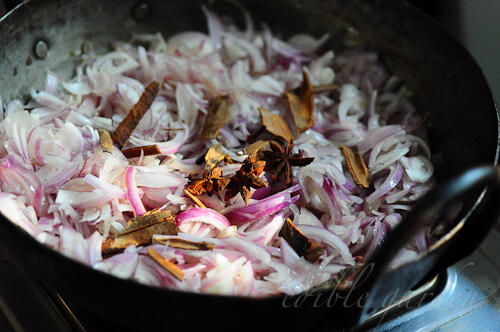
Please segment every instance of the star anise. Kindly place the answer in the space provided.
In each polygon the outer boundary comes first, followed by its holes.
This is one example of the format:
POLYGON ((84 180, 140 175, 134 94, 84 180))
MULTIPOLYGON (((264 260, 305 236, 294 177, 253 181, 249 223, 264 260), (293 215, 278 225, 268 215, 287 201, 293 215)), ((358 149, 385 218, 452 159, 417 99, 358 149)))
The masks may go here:
POLYGON ((247 206, 250 195, 250 188, 257 189, 263 187, 267 187, 267 182, 258 176, 263 172, 267 162, 261 160, 257 160, 257 153, 252 153, 243 162, 241 167, 230 180, 225 195, 225 201, 235 196, 240 193, 247 206))
POLYGON ((205 170, 204 174, 202 179, 192 180, 186 189, 191 193, 196 196, 198 196, 204 193, 211 195, 215 192, 219 192, 224 190, 231 180, 222 176, 222 171, 219 167, 215 167, 210 170, 205 170))
POLYGON ((264 159, 266 162, 266 171, 272 172, 271 178, 275 181, 283 172, 285 175, 287 185, 291 182, 291 166, 305 166, 311 163, 315 158, 303 157, 303 151, 301 150, 296 154, 292 154, 294 144, 292 139, 289 143, 287 143, 284 149, 277 143, 273 141, 270 141, 270 151, 262 151, 264 155, 264 159))

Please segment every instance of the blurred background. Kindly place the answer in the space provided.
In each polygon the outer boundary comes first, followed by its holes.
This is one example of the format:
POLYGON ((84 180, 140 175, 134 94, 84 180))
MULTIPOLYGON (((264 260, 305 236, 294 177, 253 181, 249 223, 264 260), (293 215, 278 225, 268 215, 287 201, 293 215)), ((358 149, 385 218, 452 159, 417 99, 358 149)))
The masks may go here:
POLYGON ((499 18, 500 10, 500 0, 409 0, 409 2, 442 23, 469 51, 474 57, 483 70, 489 82, 498 103, 500 99, 500 22, 499 18))

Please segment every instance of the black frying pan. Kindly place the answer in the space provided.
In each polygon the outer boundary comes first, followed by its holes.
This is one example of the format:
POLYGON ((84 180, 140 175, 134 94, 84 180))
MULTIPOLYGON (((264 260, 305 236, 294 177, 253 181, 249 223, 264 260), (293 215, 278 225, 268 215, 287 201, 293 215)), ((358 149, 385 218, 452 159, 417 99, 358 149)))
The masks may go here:
MULTIPOLYGON (((18 227, 4 218, 0 223, 0 244, 20 267, 66 298, 93 313, 116 323, 143 329, 154 326, 166 329, 179 322, 183 328, 233 329, 252 328, 266 330, 273 326, 292 329, 317 327, 324 321, 333 322, 340 327, 356 325, 377 310, 396 289, 402 294, 435 272, 442 270, 475 250, 498 218, 499 176, 495 167, 498 157, 498 113, 488 85, 478 66, 464 48, 436 23, 417 10, 398 0, 254 0, 242 2, 258 22, 266 22, 272 30, 287 35, 304 31, 318 36, 328 31, 332 36, 330 47, 337 50, 346 39, 354 40, 360 47, 378 51, 391 71, 401 77, 414 92, 413 103, 425 117, 439 186, 426 197, 388 237, 364 266, 351 269, 338 278, 305 293, 291 297, 278 296, 262 299, 194 294, 142 285, 93 270, 42 245, 18 227), (392 271, 387 266, 392 257, 425 224, 449 203, 458 199, 465 203, 466 213, 453 229, 423 256, 392 271)), ((48 68, 70 77, 79 58, 73 55, 75 50, 87 51, 91 46, 97 53, 106 52, 111 40, 128 40, 132 33, 161 31, 165 36, 184 30, 205 30, 201 6, 206 1, 154 1, 114 0, 102 1, 34 0, 25 2, 0 20, 0 92, 4 101, 16 98, 26 98, 25 92, 42 86, 48 68)), ((234 10, 234 6, 220 0, 216 4, 222 10, 234 10)))

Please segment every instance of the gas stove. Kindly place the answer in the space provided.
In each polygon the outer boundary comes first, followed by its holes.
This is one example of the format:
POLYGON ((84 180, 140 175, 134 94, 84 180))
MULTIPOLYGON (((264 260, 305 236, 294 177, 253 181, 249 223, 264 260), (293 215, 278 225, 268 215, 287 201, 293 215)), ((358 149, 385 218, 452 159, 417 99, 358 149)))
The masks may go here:
POLYGON ((441 273, 425 285, 421 287, 420 292, 416 290, 406 298, 373 316, 360 330, 383 331, 474 331, 497 331, 500 326, 500 258, 498 254, 500 250, 500 228, 497 224, 496 229, 492 230, 479 249, 468 257, 460 261, 441 273), (383 320, 385 315, 387 316, 399 309, 401 314, 392 318, 383 320), (420 306, 418 301, 425 303, 420 306))
MULTIPOLYGON (((498 224, 496 229, 492 230, 479 249, 470 256, 462 260, 425 283, 418 288, 411 291, 405 297, 373 315, 354 331, 482 331, 495 331, 500 325, 500 305, 499 301, 500 289, 500 228, 498 224)), ((64 298, 44 287, 37 281, 36 276, 27 275, 16 268, 8 258, 8 254, 2 253, 0 260, 0 331, 78 331, 128 331, 127 328, 115 326, 111 323, 81 309, 77 305, 67 302, 64 298)), ((336 331, 335 326, 325 325, 321 331, 336 331)))

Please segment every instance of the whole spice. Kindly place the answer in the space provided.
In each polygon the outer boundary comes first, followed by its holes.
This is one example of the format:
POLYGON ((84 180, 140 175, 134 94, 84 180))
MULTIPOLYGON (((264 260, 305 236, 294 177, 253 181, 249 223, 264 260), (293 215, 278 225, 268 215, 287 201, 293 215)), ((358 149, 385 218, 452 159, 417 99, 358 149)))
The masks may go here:
POLYGON ((235 196, 240 193, 247 206, 251 191, 250 188, 254 188, 257 189, 268 185, 265 180, 259 177, 259 176, 264 170, 266 163, 265 161, 257 160, 257 154, 253 153, 246 158, 243 163, 242 166, 230 180, 225 195, 225 201, 235 196))
POLYGON ((222 148, 222 144, 218 143, 220 144, 216 144, 209 148, 209 149, 205 155, 204 159, 206 164, 206 169, 211 169, 215 167, 219 162, 223 160, 226 156, 222 148))
POLYGON ((214 97, 210 102, 210 106, 208 112, 200 138, 203 139, 208 139, 215 138, 222 127, 228 122, 230 118, 230 114, 231 100, 229 96, 225 95, 214 97))
POLYGON ((271 151, 262 151, 266 165, 266 171, 271 172, 273 180, 277 180, 281 173, 285 173, 285 181, 287 184, 291 183, 291 179, 292 175, 291 170, 291 166, 305 166, 311 163, 315 159, 313 158, 303 157, 303 151, 301 150, 296 154, 292 154, 294 144, 293 140, 286 144, 284 149, 277 143, 273 141, 270 142, 271 151))
POLYGON ((206 242, 204 241, 196 242, 174 237, 170 235, 160 235, 153 237, 153 243, 163 244, 175 248, 189 250, 211 250, 216 248, 216 244, 206 242))
POLYGON ((140 97, 138 102, 133 106, 127 115, 124 119, 118 126, 112 135, 112 139, 118 146, 123 147, 127 143, 128 139, 144 115, 151 106, 155 98, 158 94, 159 90, 159 85, 157 81, 152 81, 145 89, 144 93, 140 97))
POLYGON ((286 91, 285 95, 289 103, 290 110, 292 114, 297 133, 301 133, 312 127, 314 124, 314 92, 310 82, 309 77, 306 71, 303 71, 303 81, 301 86, 291 91, 286 91))
POLYGON ((102 129, 98 129, 100 144, 103 151, 109 153, 113 153, 113 142, 111 136, 111 135, 108 130, 102 129))
POLYGON ((339 85, 334 83, 335 84, 317 85, 312 87, 313 93, 315 94, 319 93, 332 91, 333 92, 338 92, 340 88, 340 86, 339 85))
POLYGON ((287 218, 280 232, 280 234, 287 242, 297 253, 300 257, 301 256, 305 257, 308 261, 313 262, 317 260, 325 251, 323 247, 302 233, 293 223, 290 218, 287 218))
POLYGON ((122 152, 125 156, 127 158, 134 158, 142 156, 140 155, 146 156, 160 154, 162 153, 157 145, 147 145, 149 146, 145 146, 135 147, 131 148, 122 150, 122 152))
POLYGON ((204 171, 203 179, 192 180, 186 188, 192 195, 198 196, 204 193, 211 195, 215 192, 221 192, 226 188, 230 181, 231 180, 222 176, 222 170, 218 167, 214 167, 213 169, 204 171))
POLYGON ((178 267, 174 264, 166 259, 159 253, 152 248, 148 248, 148 255, 166 270, 179 280, 182 281, 184 278, 184 271, 183 271, 178 267))
POLYGON ((267 131, 274 135, 282 138, 288 142, 293 139, 293 135, 288 125, 284 119, 278 114, 273 113, 267 110, 262 107, 259 107, 259 110, 261 118, 261 124, 265 127, 267 131))
POLYGON ((184 191, 185 195, 189 197, 194 203, 200 207, 205 208, 207 208, 206 207, 199 199, 186 189, 184 191))
POLYGON ((370 182, 370 177, 368 169, 361 155, 358 151, 354 151, 349 148, 345 146, 341 145, 340 148, 344 156, 349 173, 352 175, 353 179, 358 186, 365 188, 369 188, 370 182))
POLYGON ((249 155, 262 150, 268 149, 270 145, 270 141, 266 140, 258 140, 249 145, 245 148, 246 154, 248 154, 249 155))
POLYGON ((150 226, 156 224, 167 221, 172 221, 175 219, 172 215, 170 210, 164 210, 162 211, 158 211, 147 213, 139 217, 135 217, 129 220, 127 226, 118 234, 121 236, 150 226))
POLYGON ((112 254, 118 253, 132 245, 139 246, 143 246, 151 244, 153 235, 158 234, 169 234, 173 235, 177 234, 177 230, 175 220, 169 219, 162 222, 151 225, 123 235, 111 236, 104 240, 101 247, 102 255, 106 257, 112 254))

